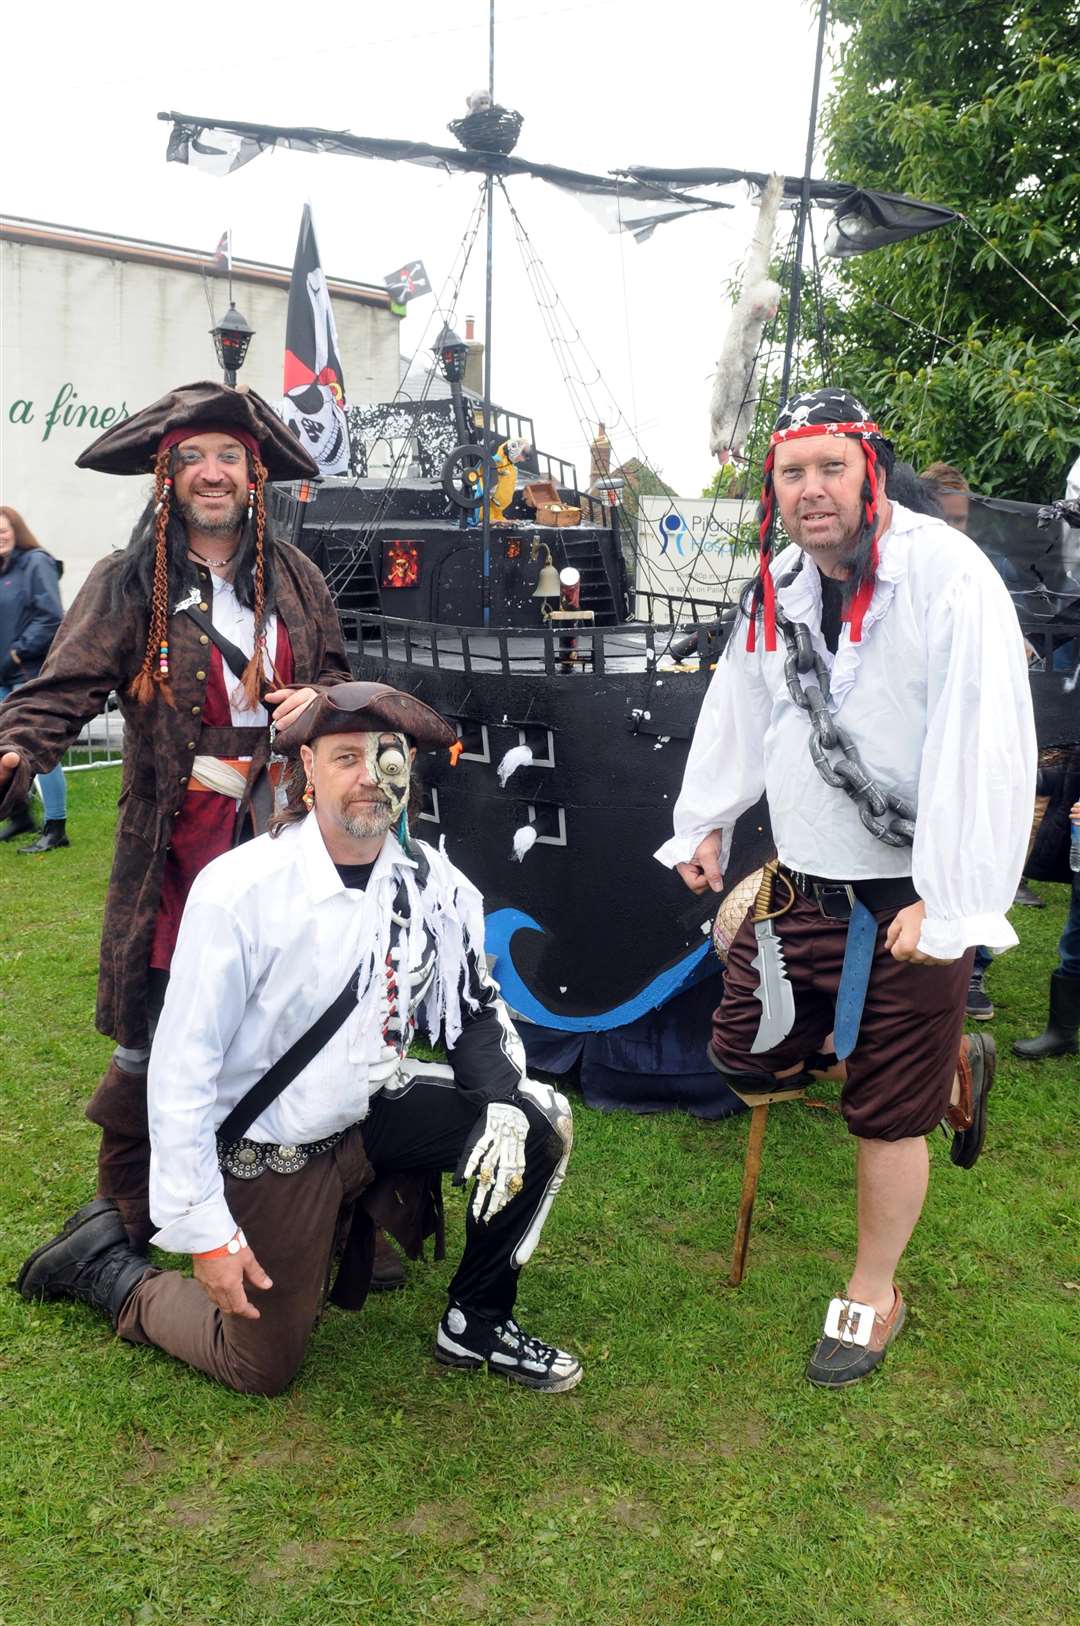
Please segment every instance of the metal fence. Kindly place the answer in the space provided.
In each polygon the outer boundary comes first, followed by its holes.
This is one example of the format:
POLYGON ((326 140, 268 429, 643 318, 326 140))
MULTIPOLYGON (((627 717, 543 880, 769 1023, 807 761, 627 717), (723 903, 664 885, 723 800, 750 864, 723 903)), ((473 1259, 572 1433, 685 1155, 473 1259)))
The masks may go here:
POLYGON ((61 764, 65 773, 122 765, 124 727, 116 696, 113 692, 106 702, 105 710, 86 725, 75 742, 65 755, 61 764))

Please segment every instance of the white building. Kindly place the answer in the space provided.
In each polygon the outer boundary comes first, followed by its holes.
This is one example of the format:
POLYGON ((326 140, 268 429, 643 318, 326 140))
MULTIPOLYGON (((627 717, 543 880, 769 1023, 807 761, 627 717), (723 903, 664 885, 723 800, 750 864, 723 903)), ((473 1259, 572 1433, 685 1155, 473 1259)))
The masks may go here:
MULTIPOLYGON (((105 428, 180 384, 221 376, 208 332, 229 306, 225 275, 194 250, 0 216, 0 501, 21 513, 42 545, 64 562, 63 596, 69 604, 94 562, 125 542, 148 494, 150 481, 76 470, 74 458, 105 428)), ((363 403, 392 399, 399 384, 399 323, 384 287, 328 278, 349 401, 363 403)), ((271 402, 281 397, 289 268, 233 261, 233 299, 255 332, 241 378, 271 402)))

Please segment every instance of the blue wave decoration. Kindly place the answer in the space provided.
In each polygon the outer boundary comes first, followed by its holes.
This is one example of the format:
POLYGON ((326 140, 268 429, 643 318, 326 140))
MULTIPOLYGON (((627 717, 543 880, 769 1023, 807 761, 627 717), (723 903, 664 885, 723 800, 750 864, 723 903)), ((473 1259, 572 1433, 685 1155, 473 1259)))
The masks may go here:
POLYGON ((629 1000, 607 1011, 587 1016, 562 1015, 548 1010, 526 985, 513 963, 510 941, 519 930, 543 932, 544 928, 531 917, 518 909, 507 907, 488 915, 485 921, 486 952, 493 957, 493 973, 509 1006, 528 1021, 567 1032, 599 1032, 625 1025, 663 1004, 691 983, 709 952, 709 945, 706 941, 661 973, 629 1000))

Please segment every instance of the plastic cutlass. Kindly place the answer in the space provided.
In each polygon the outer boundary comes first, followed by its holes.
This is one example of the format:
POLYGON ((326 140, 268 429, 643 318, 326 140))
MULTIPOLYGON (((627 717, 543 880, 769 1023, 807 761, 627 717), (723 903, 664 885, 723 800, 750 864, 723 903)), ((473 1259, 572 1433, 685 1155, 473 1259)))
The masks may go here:
POLYGON ((754 929, 758 947, 756 956, 751 963, 758 974, 758 986, 754 994, 763 1006, 757 1034, 751 1047, 752 1055, 769 1051, 787 1037, 794 1025, 795 1013, 794 993, 786 972, 782 946, 774 928, 770 915, 776 870, 775 862, 765 865, 753 912, 754 929))

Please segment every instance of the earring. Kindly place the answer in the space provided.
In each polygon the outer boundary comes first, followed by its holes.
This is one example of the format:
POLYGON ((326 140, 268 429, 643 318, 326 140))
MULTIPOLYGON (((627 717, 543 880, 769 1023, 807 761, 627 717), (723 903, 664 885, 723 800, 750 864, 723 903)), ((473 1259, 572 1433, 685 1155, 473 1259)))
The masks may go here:
POLYGON ((313 783, 309 780, 302 795, 302 802, 308 814, 313 810, 315 803, 315 789, 313 783))
POLYGON ((250 522, 253 513, 255 500, 256 487, 253 482, 249 482, 248 489, 248 497, 247 518, 250 522))
POLYGON ((171 477, 166 477, 163 484, 163 491, 162 498, 156 503, 154 511, 155 515, 158 515, 169 500, 173 482, 171 477))

